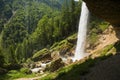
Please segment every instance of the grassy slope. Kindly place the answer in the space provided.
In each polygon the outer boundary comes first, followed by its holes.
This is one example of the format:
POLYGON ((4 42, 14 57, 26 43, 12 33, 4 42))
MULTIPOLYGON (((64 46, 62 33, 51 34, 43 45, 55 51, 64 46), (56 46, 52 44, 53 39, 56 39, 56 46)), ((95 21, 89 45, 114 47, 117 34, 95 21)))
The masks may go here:
POLYGON ((74 46, 76 41, 76 36, 78 35, 74 34, 65 39, 59 42, 54 43, 51 47, 47 49, 48 48, 45 48, 35 53, 32 58, 33 60, 37 60, 35 59, 40 60, 38 58, 43 55, 47 53, 48 54, 50 54, 55 51, 56 52, 57 51, 61 52, 59 51, 67 51, 65 53, 69 52, 72 48, 73 49, 74 46))
POLYGON ((39 80, 80 80, 82 76, 83 76, 89 73, 90 72, 90 68, 96 66, 97 63, 100 62, 101 62, 107 59, 114 54, 112 53, 114 52, 108 52, 112 50, 118 52, 119 49, 117 48, 120 46, 120 42, 116 42, 118 43, 110 45, 107 46, 96 54, 99 54, 99 56, 93 59, 91 58, 95 55, 88 56, 90 57, 85 58, 85 60, 76 62, 76 63, 70 65, 60 69, 57 71, 53 73, 51 73, 45 77, 39 80))
POLYGON ((33 74, 26 74, 26 73, 19 70, 12 70, 10 71, 6 74, 0 75, 0 80, 13 80, 19 78, 25 77, 28 78, 35 77, 37 75, 33 74))
MULTIPOLYGON (((55 51, 59 51, 65 48, 73 49, 71 48, 73 48, 73 44, 69 42, 70 40, 73 41, 71 40, 75 41, 76 39, 76 34, 74 34, 70 36, 64 40, 63 40, 59 42, 54 43, 53 46, 50 47, 50 49, 45 48, 35 53, 32 58, 33 60, 38 58, 43 55, 47 53, 49 54, 51 52, 55 51)), ((12 70, 7 73, 8 74, 0 75, 0 80, 11 80, 19 78, 23 78, 24 77, 25 78, 29 78, 37 76, 34 74, 26 74, 26 72, 27 71, 21 70, 25 68, 23 68, 19 70, 12 70)), ((30 60, 31 62, 31 59, 27 59, 30 60)))

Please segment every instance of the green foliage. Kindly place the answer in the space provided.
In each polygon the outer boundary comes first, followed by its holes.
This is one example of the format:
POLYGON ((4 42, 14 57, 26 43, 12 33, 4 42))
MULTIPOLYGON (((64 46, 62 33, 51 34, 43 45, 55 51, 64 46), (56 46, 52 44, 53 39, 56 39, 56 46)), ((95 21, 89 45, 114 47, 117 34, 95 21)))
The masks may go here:
MULTIPOLYGON (((27 0, 11 0, 7 1, 1 0, 0 3, 0 14, 0 34, 0 44, 5 61, 8 65, 10 63, 14 64, 19 63, 19 64, 23 62, 28 58, 32 57, 34 53, 44 48, 50 48, 50 46, 54 43, 64 39, 68 36, 76 32, 80 14, 80 8, 81 2, 77 3, 74 2, 74 0, 68 0, 64 2, 65 1, 53 0, 31 0, 33 1, 27 0)), ((69 46, 65 46, 68 44, 66 43, 65 45, 59 44, 59 47, 63 47, 64 48, 74 46, 69 43, 68 42, 69 46)), ((35 57, 45 53, 43 50, 35 55, 34 56, 35 57)))
POLYGON ((11 5, 5 5, 4 10, 4 14, 6 17, 6 19, 8 19, 12 16, 13 12, 12 14, 12 10, 10 6, 11 5))
POLYGON ((90 27, 88 31, 89 32, 88 35, 89 33, 88 40, 91 46, 92 45, 93 45, 98 41, 99 37, 98 35, 103 33, 105 30, 106 29, 110 26, 109 25, 108 23, 93 16, 90 18, 92 18, 90 22, 90 26, 88 27, 90 27))
POLYGON ((77 34, 76 33, 67 38, 59 42, 54 43, 50 48, 50 50, 55 51, 60 51, 65 50, 69 51, 74 45, 76 41, 77 37, 77 34))
POLYGON ((46 53, 50 53, 48 49, 44 48, 46 49, 43 49, 34 54, 32 58, 33 59, 39 58, 40 56, 46 53))
POLYGON ((22 42, 24 38, 25 36, 26 38, 27 32, 25 30, 24 26, 22 24, 18 23, 14 24, 11 24, 7 26, 4 30, 3 37, 3 43, 5 47, 6 47, 13 44, 16 45, 18 43, 22 42))
POLYGON ((91 33, 90 38, 89 36, 89 40, 90 44, 95 44, 93 43, 97 42, 98 39, 98 35, 95 33, 91 33))
POLYGON ((0 55, 0 67, 2 67, 5 62, 4 60, 4 56, 2 55, 0 55))
POLYGON ((101 56, 109 55, 107 53, 115 46, 112 44, 110 45, 105 46, 105 47, 101 52, 101 56))
POLYGON ((26 74, 24 73, 29 74, 30 73, 30 69, 26 68, 22 68, 21 67, 20 72, 26 74))
POLYGON ((14 80, 14 79, 26 77, 27 78, 31 77, 35 77, 35 74, 31 74, 27 75, 27 74, 16 70, 12 70, 10 71, 6 74, 2 75, 0 75, 0 80, 14 80))

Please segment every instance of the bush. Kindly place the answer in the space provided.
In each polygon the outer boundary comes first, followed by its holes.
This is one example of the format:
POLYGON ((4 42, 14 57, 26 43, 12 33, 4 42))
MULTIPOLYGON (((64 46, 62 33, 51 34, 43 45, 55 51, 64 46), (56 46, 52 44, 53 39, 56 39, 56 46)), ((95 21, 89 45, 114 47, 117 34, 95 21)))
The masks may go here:
POLYGON ((33 73, 29 70, 31 69, 25 68, 21 68, 20 71, 22 73, 29 74, 33 73))
POLYGON ((4 60, 4 56, 0 55, 0 67, 2 67, 5 61, 4 60))

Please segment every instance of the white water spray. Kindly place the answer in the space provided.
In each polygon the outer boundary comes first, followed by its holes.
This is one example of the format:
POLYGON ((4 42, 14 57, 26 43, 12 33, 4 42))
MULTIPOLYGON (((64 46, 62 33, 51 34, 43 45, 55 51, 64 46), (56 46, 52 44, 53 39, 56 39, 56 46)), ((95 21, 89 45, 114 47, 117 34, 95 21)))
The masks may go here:
POLYGON ((87 28, 88 23, 89 19, 89 11, 86 5, 87 4, 83 2, 82 5, 82 9, 80 19, 79 25, 78 36, 77 44, 75 52, 75 55, 73 59, 73 62, 77 60, 79 60, 85 57, 86 56, 88 55, 85 53, 85 44, 86 40, 87 28))

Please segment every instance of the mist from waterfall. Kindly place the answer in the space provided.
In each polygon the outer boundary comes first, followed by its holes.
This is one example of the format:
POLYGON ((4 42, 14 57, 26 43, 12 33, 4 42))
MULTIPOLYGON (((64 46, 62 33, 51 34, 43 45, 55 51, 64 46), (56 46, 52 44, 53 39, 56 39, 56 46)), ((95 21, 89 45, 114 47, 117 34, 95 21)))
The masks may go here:
POLYGON ((79 60, 83 58, 88 54, 86 53, 85 52, 85 46, 87 31, 87 27, 89 20, 89 14, 90 14, 85 2, 82 2, 82 9, 80 19, 78 33, 78 37, 77 44, 74 57, 73 58, 73 62, 77 60, 79 60))

